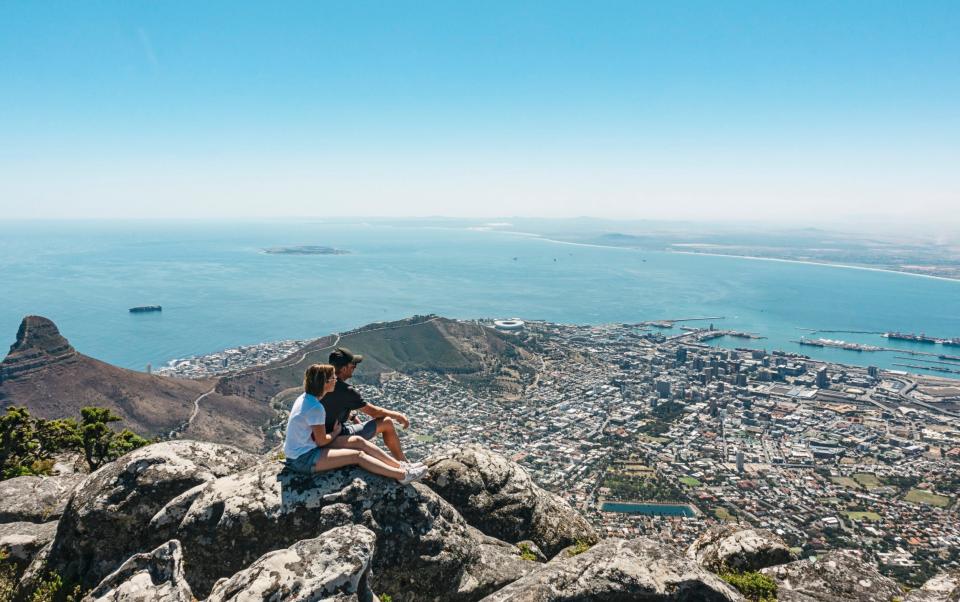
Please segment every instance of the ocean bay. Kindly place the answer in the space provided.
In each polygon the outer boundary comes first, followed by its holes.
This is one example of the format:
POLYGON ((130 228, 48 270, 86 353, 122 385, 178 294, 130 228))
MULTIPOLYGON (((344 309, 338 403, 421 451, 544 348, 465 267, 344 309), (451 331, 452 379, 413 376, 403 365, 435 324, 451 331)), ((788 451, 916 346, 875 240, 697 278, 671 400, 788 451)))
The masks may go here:
POLYGON ((897 355, 801 346, 795 343, 809 329, 866 331, 813 335, 886 347, 960 355, 959 349, 883 339, 875 333, 896 330, 945 337, 960 336, 960 282, 829 266, 567 244, 490 229, 434 227, 389 222, 276 222, 3 222, 0 237, 0 283, 0 334, 12 343, 22 316, 36 314, 51 318, 79 351, 120 366, 143 370, 148 363, 158 367, 171 359, 267 341, 312 338, 374 322, 430 313, 457 318, 515 317, 584 324, 721 316, 714 326, 768 337, 760 340, 720 339, 714 344, 786 350, 836 362, 894 368, 897 355), (264 248, 319 244, 349 251, 348 255, 269 255, 264 248), (162 313, 129 314, 130 306, 163 305, 162 313))

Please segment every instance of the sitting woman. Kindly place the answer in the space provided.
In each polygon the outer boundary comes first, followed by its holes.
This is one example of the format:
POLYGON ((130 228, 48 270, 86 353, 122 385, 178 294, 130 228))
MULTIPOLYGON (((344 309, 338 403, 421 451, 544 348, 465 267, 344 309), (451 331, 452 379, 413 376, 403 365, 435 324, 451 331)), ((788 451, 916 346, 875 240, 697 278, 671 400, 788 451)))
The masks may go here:
POLYGON ((333 366, 325 364, 313 364, 306 371, 304 377, 304 393, 299 396, 293 405, 288 419, 284 447, 285 463, 290 470, 304 474, 312 474, 352 465, 357 465, 369 472, 398 480, 404 485, 424 477, 426 469, 420 466, 401 465, 385 454, 378 458, 361 449, 335 448, 329 445, 337 436, 341 428, 339 422, 334 428, 334 432, 327 434, 325 424, 325 412, 320 400, 322 396, 332 390, 337 380, 333 366))

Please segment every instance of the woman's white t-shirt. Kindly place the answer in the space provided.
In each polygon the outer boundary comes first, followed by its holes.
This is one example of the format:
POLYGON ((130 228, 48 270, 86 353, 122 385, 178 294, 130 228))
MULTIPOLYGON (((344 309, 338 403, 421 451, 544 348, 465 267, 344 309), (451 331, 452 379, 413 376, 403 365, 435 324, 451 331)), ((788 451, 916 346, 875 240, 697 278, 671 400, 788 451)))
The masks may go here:
POLYGON ((288 419, 283 450, 285 457, 292 460, 318 446, 311 437, 313 425, 322 425, 325 421, 325 410, 317 397, 308 393, 303 393, 295 400, 288 419))

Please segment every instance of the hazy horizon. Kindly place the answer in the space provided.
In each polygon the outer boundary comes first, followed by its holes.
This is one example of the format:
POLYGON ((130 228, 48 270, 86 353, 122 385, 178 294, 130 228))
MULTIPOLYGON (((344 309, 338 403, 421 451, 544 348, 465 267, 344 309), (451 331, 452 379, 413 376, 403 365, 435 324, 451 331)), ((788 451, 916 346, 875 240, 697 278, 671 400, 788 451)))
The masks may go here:
POLYGON ((448 216, 492 220, 511 215, 572 218, 588 213, 599 218, 819 224, 909 223, 949 227, 960 223, 960 65, 960 4, 932 1, 900 5, 892 3, 717 4, 706 2, 665 5, 613 2, 590 7, 573 3, 492 3, 480 9, 443 3, 326 5, 292 2, 280 15, 274 7, 231 3, 138 5, 112 2, 93 5, 8 3, 0 8, 0 64, 6 88, 0 98, 0 213, 5 218, 272 218, 448 216))

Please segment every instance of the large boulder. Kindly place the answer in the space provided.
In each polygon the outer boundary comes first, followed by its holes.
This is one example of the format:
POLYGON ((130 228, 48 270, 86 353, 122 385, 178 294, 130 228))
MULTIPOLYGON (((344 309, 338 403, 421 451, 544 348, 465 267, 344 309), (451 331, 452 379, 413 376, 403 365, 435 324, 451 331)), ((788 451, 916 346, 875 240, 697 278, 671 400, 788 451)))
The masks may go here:
POLYGON ((80 473, 60 476, 23 476, 0 481, 0 523, 25 521, 26 522, 43 523, 59 519, 72 492, 85 477, 80 473))
POLYGON ((591 544, 598 542, 598 536, 592 526, 562 498, 539 487, 524 469, 500 455, 478 446, 469 446, 464 448, 453 448, 430 457, 424 462, 431 468, 424 483, 455 507, 469 523, 488 535, 513 543, 525 540, 533 541, 548 557, 579 541, 591 544))
POLYGON ((684 556, 681 551, 666 543, 643 538, 631 540, 611 538, 603 541, 579 555, 560 554, 540 568, 483 599, 483 602, 553 602, 580 600, 595 602, 624 602, 634 600, 653 602, 731 602, 744 600, 740 594, 717 576, 708 572, 684 556))
POLYGON ((68 581, 76 581, 86 588, 93 587, 134 553, 150 550, 168 539, 157 539, 147 529, 151 519, 167 502, 196 485, 224 476, 255 463, 258 457, 231 446, 185 440, 153 444, 136 450, 102 467, 86 477, 76 489, 65 510, 49 555, 47 568, 55 571, 68 581))
POLYGON ((269 551, 290 547, 299 540, 315 538, 335 527, 357 524, 367 527, 376 535, 372 583, 374 590, 392 595, 394 600, 476 599, 532 569, 534 564, 521 559, 513 546, 510 554, 484 540, 468 526, 455 509, 427 487, 418 484, 405 486, 354 467, 307 476, 285 472, 277 462, 265 462, 185 492, 155 516, 150 527, 158 536, 183 542, 188 581, 197 596, 207 596, 216 581, 240 571, 269 551))
POLYGON ((904 598, 904 602, 960 602, 960 569, 947 572, 941 573, 928 580, 924 585, 917 589, 912 591, 904 598))
POLYGON ((837 601, 854 602, 873 602, 903 597, 903 591, 894 580, 880 574, 876 566, 863 560, 859 552, 851 550, 837 550, 826 553, 815 560, 804 559, 777 566, 765 568, 760 571, 774 580, 778 587, 778 600, 788 602, 833 602, 837 601))
POLYGON ((272 551, 259 558, 252 565, 230 577, 218 580, 206 602, 222 602, 246 600, 268 600, 272 602, 302 602, 332 598, 368 602, 374 599, 368 581, 376 537, 373 532, 362 526, 351 525, 332 529, 315 538, 302 540, 285 549, 272 551))
POLYGON ((738 572, 758 570, 767 567, 787 563, 793 559, 787 546, 782 539, 770 531, 761 529, 743 528, 737 525, 722 525, 708 530, 688 547, 687 556, 714 573, 726 569, 738 572))
POLYGON ((56 532, 57 525, 55 521, 47 523, 17 522, 0 524, 0 550, 20 569, 26 568, 38 554, 40 550, 52 541, 56 532))
POLYGON ((118 569, 109 575, 83 599, 83 602, 189 602, 195 599, 183 575, 183 558, 180 543, 174 540, 163 544, 149 553, 136 554, 123 563, 118 569))

